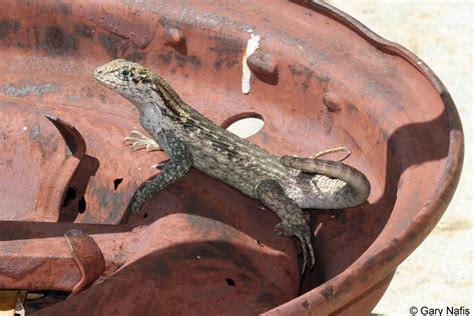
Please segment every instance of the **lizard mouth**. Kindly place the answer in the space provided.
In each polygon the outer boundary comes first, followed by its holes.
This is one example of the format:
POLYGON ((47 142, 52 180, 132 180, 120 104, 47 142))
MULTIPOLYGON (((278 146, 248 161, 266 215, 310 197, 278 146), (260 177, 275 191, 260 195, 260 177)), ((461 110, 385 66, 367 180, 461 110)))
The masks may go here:
POLYGON ((113 89, 117 89, 118 88, 118 84, 114 81, 107 78, 107 74, 102 67, 98 67, 94 72, 94 78, 100 83, 105 86, 113 89))
POLYGON ((95 79, 100 82, 103 83, 106 81, 105 74, 104 76, 105 73, 101 66, 95 69, 94 74, 95 79))

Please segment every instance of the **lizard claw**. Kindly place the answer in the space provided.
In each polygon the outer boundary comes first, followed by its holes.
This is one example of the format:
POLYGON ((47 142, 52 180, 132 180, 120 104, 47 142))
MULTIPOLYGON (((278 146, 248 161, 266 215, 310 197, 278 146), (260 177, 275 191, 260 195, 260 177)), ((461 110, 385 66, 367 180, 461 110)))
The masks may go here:
POLYGON ((275 230, 277 231, 277 235, 282 236, 288 237, 293 236, 297 238, 300 244, 302 251, 303 259, 301 271, 301 274, 304 274, 308 262, 310 264, 310 268, 313 268, 315 261, 314 253, 310 237, 311 235, 309 227, 305 224, 294 224, 282 222, 275 226, 275 230), (309 259, 308 256, 308 251, 309 253, 309 259))
POLYGON ((132 145, 132 151, 135 151, 146 148, 147 151, 152 151, 161 150, 160 146, 158 145, 156 141, 144 135, 140 132, 135 130, 132 130, 128 136, 123 139, 124 146, 125 145, 132 145))

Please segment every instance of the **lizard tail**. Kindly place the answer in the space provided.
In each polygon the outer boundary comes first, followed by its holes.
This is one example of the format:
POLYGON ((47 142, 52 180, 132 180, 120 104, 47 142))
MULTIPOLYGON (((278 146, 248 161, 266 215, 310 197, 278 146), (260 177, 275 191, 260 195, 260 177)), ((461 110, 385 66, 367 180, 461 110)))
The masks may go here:
POLYGON ((358 170, 346 164, 339 162, 309 158, 305 158, 289 156, 282 156, 279 161, 284 165, 291 168, 303 171, 303 172, 320 174, 346 182, 352 189, 354 194, 352 195, 354 206, 364 203, 367 199, 370 193, 370 184, 366 176, 358 170))

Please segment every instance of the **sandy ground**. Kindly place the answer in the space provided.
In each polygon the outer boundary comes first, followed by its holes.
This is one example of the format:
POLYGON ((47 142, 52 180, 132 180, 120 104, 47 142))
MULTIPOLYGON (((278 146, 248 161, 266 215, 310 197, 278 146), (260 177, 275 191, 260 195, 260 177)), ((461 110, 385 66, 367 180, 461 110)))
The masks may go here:
POLYGON ((409 309, 412 305, 418 308, 418 315, 422 315, 421 310, 423 306, 430 308, 443 308, 442 315, 449 315, 446 307, 460 307, 469 308, 470 315, 474 315, 473 258, 473 180, 474 175, 473 160, 474 137, 473 128, 473 33, 474 24, 473 19, 474 1, 397 1, 327 0, 326 2, 349 14, 383 37, 401 44, 416 54, 430 66, 445 84, 452 95, 461 117, 465 135, 465 155, 463 171, 457 191, 449 207, 437 226, 428 237, 406 261, 400 265, 388 290, 372 313, 380 315, 410 315, 409 309))

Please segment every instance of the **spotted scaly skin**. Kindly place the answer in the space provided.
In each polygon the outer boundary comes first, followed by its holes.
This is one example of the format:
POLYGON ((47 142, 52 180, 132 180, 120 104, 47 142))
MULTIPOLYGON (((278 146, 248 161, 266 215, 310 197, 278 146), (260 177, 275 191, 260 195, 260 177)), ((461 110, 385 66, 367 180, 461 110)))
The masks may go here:
MULTIPOLYGON (((356 169, 342 163, 317 159, 285 156, 277 157, 254 144, 220 127, 186 104, 163 78, 137 63, 119 59, 97 68, 94 75, 100 83, 129 100, 138 110, 141 124, 157 143, 152 147, 163 149, 171 160, 156 177, 146 182, 137 190, 128 207, 132 214, 137 215, 143 205, 154 194, 182 177, 193 167, 232 186, 248 196, 259 200, 268 208, 277 214, 282 221, 275 228, 281 236, 295 236, 301 244, 303 259, 302 273, 308 262, 312 268, 315 262, 310 229, 302 211, 303 208, 320 209, 332 209, 352 207, 364 203, 370 192, 370 185, 365 175, 356 169)), ((150 139, 145 145, 139 148, 150 146, 150 139)))

